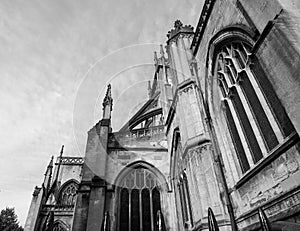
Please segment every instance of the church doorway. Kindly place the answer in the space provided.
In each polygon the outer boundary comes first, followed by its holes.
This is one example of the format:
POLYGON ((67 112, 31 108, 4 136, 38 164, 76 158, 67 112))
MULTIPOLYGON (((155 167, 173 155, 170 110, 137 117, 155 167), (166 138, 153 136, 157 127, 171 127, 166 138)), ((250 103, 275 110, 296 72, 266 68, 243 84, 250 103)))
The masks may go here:
POLYGON ((155 231, 157 225, 158 215, 161 211, 161 197, 160 186, 154 174, 146 168, 139 166, 140 167, 134 168, 124 177, 120 183, 119 187, 119 221, 118 230, 127 231, 155 231))

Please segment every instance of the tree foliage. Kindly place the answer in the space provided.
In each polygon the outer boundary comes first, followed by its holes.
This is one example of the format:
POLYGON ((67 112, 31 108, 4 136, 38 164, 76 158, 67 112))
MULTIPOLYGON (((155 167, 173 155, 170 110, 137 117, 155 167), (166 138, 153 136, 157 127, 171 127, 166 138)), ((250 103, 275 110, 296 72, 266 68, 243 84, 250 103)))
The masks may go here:
POLYGON ((19 225, 18 219, 16 214, 14 208, 10 208, 6 207, 6 209, 1 210, 0 219, 0 230, 3 231, 24 231, 24 229, 20 226, 19 225))

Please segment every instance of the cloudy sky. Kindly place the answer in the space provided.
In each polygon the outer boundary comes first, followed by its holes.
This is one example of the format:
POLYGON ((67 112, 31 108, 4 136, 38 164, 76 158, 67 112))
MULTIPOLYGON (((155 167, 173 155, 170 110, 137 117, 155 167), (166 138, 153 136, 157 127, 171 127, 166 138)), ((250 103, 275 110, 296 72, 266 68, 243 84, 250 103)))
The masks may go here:
POLYGON ((166 34, 173 26, 175 20, 180 19, 186 24, 196 25, 201 11, 202 1, 184 0, 113 0, 109 1, 91 0, 32 0, 28 1, 16 0, 1 0, 0 5, 0 168, 0 209, 10 206, 15 208, 22 225, 24 225, 34 186, 41 185, 45 169, 52 155, 58 155, 61 145, 65 144, 65 155, 74 156, 82 156, 85 147, 86 133, 101 117, 101 104, 107 83, 112 83, 114 101, 113 120, 113 129, 118 130, 134 112, 134 108, 146 99, 146 81, 153 78, 153 51, 158 49, 159 44, 166 42, 166 34))

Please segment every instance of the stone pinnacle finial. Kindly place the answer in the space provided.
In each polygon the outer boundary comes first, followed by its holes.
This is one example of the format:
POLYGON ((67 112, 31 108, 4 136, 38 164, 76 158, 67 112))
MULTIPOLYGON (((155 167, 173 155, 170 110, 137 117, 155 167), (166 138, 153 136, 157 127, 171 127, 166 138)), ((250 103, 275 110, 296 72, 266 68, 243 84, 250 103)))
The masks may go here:
POLYGON ((217 222, 214 214, 211 208, 209 206, 208 211, 208 226, 210 231, 219 231, 218 223, 217 222))
POLYGON ((53 167, 53 162, 54 156, 52 156, 50 161, 48 167, 52 167, 51 168, 53 167))
POLYGON ((64 145, 62 145, 60 153, 60 156, 61 158, 64 150, 64 145))
POLYGON ((112 108, 112 103, 113 101, 111 91, 111 84, 108 84, 106 93, 105 97, 103 101, 103 110, 105 107, 106 106, 110 104, 112 108))
POLYGON ((183 25, 183 23, 179 20, 177 19, 174 24, 174 27, 176 30, 180 30, 183 25))
POLYGON ((157 53, 158 52, 154 51, 154 59, 155 65, 157 63, 158 59, 157 53))
POLYGON ((51 174, 51 170, 53 167, 53 160, 54 156, 52 156, 46 170, 45 175, 49 174, 50 172, 51 174))
POLYGON ((178 35, 181 34, 192 34, 193 32, 193 27, 190 25, 183 25, 183 24, 180 20, 176 20, 174 24, 174 28, 170 30, 167 34, 168 39, 173 38, 173 37, 178 35))
POLYGON ((165 53, 164 52, 163 46, 164 45, 160 44, 160 54, 163 58, 164 56, 165 53))

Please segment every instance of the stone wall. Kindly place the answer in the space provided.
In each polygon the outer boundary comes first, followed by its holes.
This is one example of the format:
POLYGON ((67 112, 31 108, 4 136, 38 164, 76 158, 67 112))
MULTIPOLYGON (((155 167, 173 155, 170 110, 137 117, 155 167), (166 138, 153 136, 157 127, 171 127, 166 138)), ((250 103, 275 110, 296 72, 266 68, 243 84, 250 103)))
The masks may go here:
MULTIPOLYGON (((300 184, 296 179, 300 179, 299 170, 299 145, 290 146, 275 157, 265 157, 253 168, 251 177, 241 184, 245 176, 241 171, 236 157, 232 155, 234 148, 229 136, 229 132, 224 125, 226 121, 222 115, 222 107, 216 79, 213 79, 212 60, 213 51, 210 46, 213 38, 222 31, 230 31, 230 28, 242 30, 251 37, 256 45, 255 54, 295 127, 299 133, 299 86, 299 55, 297 43, 297 25, 292 25, 296 18, 291 18, 291 4, 298 8, 300 4, 292 3, 285 4, 285 1, 257 0, 252 1, 242 0, 225 0, 221 1, 214 1, 214 6, 205 28, 196 54, 198 77, 198 81, 204 96, 204 100, 208 103, 213 123, 216 127, 216 134, 222 155, 227 182, 229 186, 236 216, 238 220, 240 228, 246 230, 252 225, 258 222, 258 217, 254 214, 256 209, 261 206, 268 208, 266 213, 273 219, 281 219, 285 216, 289 216, 293 213, 282 206, 279 210, 275 203, 281 203, 278 198, 287 198, 300 184), (284 9, 285 5, 289 5, 290 9, 284 9), (257 170, 258 166, 264 166, 257 170)), ((298 203, 296 199, 292 199, 294 205, 298 203)))

